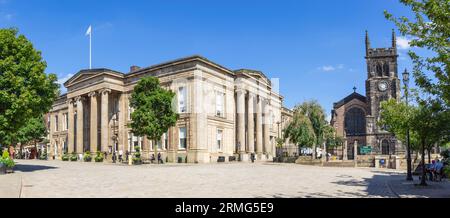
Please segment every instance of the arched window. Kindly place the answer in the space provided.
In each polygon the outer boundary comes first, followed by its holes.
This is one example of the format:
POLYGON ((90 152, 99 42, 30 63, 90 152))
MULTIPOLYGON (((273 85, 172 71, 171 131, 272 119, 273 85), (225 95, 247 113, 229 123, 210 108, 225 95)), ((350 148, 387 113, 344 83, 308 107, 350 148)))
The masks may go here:
POLYGON ((362 109, 358 108, 355 107, 346 112, 345 117, 345 128, 346 134, 347 136, 358 135, 364 135, 366 131, 366 128, 365 113, 362 109))
POLYGON ((389 155, 389 152, 390 148, 388 140, 387 141, 386 139, 382 141, 381 149, 382 151, 382 155, 389 155))
POLYGON ((376 67, 377 76, 380 77, 384 76, 383 75, 382 71, 382 67, 381 63, 378 63, 376 67))
POLYGON ((383 67, 384 75, 385 76, 389 77, 389 64, 387 63, 385 63, 383 67))

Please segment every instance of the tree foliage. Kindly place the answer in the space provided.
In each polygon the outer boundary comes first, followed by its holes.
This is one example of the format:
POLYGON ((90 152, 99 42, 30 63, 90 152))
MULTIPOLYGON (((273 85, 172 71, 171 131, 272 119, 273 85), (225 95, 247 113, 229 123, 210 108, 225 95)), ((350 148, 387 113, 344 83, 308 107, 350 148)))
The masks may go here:
POLYGON ((414 63, 414 70, 413 72, 417 85, 428 93, 442 99, 447 107, 450 105, 450 14, 450 0, 400 0, 401 3, 411 8, 414 15, 414 20, 404 16, 397 18, 385 10, 385 17, 389 20, 393 21, 399 29, 402 34, 412 37, 411 46, 430 50, 433 54, 426 57, 422 57, 414 51, 409 51, 409 55, 414 63), (423 72, 431 72, 432 77, 423 72))
POLYGON ((169 90, 166 90, 161 87, 158 79, 154 77, 145 77, 138 82, 133 92, 130 104, 134 111, 131 115, 132 119, 131 127, 133 134, 140 136, 147 136, 148 139, 156 141, 160 140, 163 134, 167 132, 169 128, 175 125, 179 115, 176 113, 172 104, 172 100, 176 94, 169 90))
POLYGON ((303 114, 302 113, 294 112, 293 118, 292 120, 284 130, 284 137, 287 138, 293 143, 300 146, 301 147, 313 147, 316 141, 314 131, 311 122, 308 117, 307 117, 303 114))
MULTIPOLYGON (((421 151, 423 165, 425 158, 425 150, 431 148, 436 143, 447 144, 450 136, 450 114, 448 110, 445 110, 443 103, 435 99, 428 99, 425 101, 417 98, 417 106, 408 106, 404 103, 399 103, 394 100, 390 100, 382 103, 381 110, 381 115, 379 125, 387 125, 389 131, 395 134, 397 138, 405 142, 406 136, 406 132, 409 128, 411 135, 411 147, 412 149, 421 151)), ((424 179, 420 183, 426 184, 424 179)))
POLYGON ((25 127, 30 119, 41 116, 49 110, 57 96, 59 86, 57 83, 57 78, 55 74, 45 74, 46 63, 42 58, 41 53, 35 49, 30 41, 23 35, 18 35, 17 29, 0 29, 0 145, 11 144, 18 142, 18 130, 25 127))

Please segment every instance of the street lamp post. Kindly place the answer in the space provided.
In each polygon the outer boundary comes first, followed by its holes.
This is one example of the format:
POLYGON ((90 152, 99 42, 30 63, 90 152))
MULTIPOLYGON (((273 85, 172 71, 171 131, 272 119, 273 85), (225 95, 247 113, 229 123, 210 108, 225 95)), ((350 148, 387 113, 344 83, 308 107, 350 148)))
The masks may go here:
MULTIPOLYGON (((407 138, 406 141, 407 147, 406 145, 407 151, 407 181, 411 181, 413 180, 412 173, 411 153, 410 142, 410 135, 409 126, 406 133, 407 138)), ((405 87, 404 89, 405 95, 406 105, 407 107, 409 103, 408 100, 409 88, 409 84, 410 78, 409 77, 410 75, 406 68, 403 74, 403 82, 405 87)))
POLYGON ((113 121, 114 121, 113 132, 114 133, 113 136, 114 145, 113 146, 113 156, 112 154, 113 163, 116 163, 117 156, 116 154, 117 148, 118 134, 116 129, 118 118, 118 112, 120 111, 116 111, 114 114, 113 121))

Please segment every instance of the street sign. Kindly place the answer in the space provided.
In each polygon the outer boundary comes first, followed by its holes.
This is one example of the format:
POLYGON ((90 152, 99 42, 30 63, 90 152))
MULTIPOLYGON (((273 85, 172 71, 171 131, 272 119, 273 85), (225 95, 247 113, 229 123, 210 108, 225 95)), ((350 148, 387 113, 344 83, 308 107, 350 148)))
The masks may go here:
POLYGON ((360 149, 360 153, 363 154, 368 154, 372 152, 372 147, 370 146, 361 146, 360 149))

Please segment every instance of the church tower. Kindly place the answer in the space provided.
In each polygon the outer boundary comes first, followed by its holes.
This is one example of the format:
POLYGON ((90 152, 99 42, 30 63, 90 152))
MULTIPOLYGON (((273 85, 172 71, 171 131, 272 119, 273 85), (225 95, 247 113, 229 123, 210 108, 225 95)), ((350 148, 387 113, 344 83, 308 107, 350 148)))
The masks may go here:
POLYGON ((368 32, 366 30, 366 56, 367 70, 366 91, 366 95, 368 107, 368 114, 366 118, 367 125, 366 130, 366 140, 369 145, 379 145, 380 152, 383 154, 388 154, 400 150, 398 141, 393 138, 393 135, 386 131, 386 129, 377 125, 377 123, 380 118, 380 110, 381 102, 386 100, 393 99, 400 101, 400 81, 398 77, 398 65, 397 61, 398 57, 395 32, 393 29, 392 34, 392 45, 388 48, 371 48, 368 32))
POLYGON ((368 32, 366 30, 366 51, 367 75, 368 79, 366 81, 366 95, 369 106, 369 112, 377 121, 379 117, 380 103, 391 98, 400 100, 400 81, 398 78, 398 66, 397 62, 398 56, 397 52, 395 31, 393 29, 392 36, 392 44, 390 48, 371 48, 368 32))

